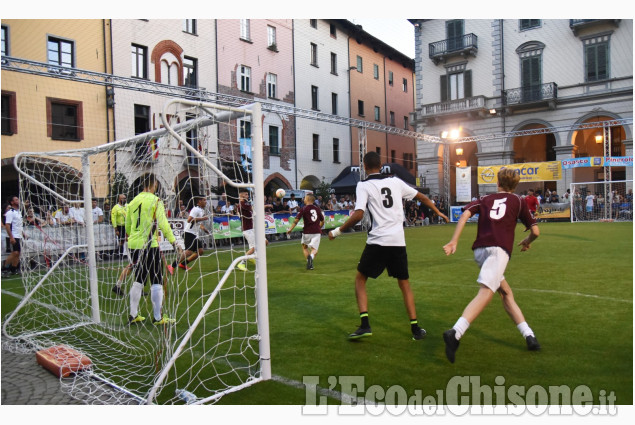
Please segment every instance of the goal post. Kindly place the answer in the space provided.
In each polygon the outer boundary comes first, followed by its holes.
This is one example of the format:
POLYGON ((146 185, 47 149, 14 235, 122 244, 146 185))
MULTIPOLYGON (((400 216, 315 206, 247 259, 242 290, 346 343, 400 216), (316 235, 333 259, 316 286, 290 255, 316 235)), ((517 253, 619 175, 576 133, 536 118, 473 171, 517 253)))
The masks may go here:
MULTIPOLYGON (((89 403, 123 404, 191 404, 193 400, 183 398, 183 392, 194 394, 198 404, 215 402, 224 395, 271 378, 267 285, 262 137, 262 111, 259 102, 240 108, 179 99, 166 102, 161 113, 162 128, 91 148, 17 154, 14 161, 20 177, 20 199, 39 217, 34 226, 27 226, 23 253, 22 280, 26 295, 15 310, 4 320, 2 332, 14 344, 37 349, 64 344, 90 357, 93 366, 61 384, 65 390, 89 403), (194 259, 178 257, 169 243, 161 242, 164 293, 163 312, 176 319, 176 324, 163 327, 152 325, 151 318, 140 324, 128 325, 129 304, 128 293, 133 280, 127 255, 120 255, 113 225, 94 221, 92 202, 98 198, 104 207, 126 193, 130 201, 140 189, 140 178, 153 173, 160 181, 159 198, 164 200, 178 244, 183 244, 183 227, 188 222, 179 213, 179 199, 192 208, 198 198, 205 215, 199 230, 201 247, 194 259), (242 233, 235 233, 236 217, 220 216, 209 203, 217 196, 239 201, 229 187, 251 190, 256 251, 250 255, 242 233), (223 159, 240 165, 240 157, 236 152, 240 136, 239 119, 251 121, 251 169, 239 176, 228 176, 220 165, 223 159), (235 266, 247 259, 255 260, 255 266, 239 270, 235 266), (224 158, 220 158, 219 145, 229 146, 224 158), (172 275, 167 271, 170 263, 179 265, 172 275)), ((153 315, 149 295, 140 301, 140 314, 153 315)))
POLYGON ((578 182, 570 184, 570 194, 569 198, 571 214, 571 222, 602 222, 625 221, 633 221, 633 180, 611 180, 613 181, 590 182, 578 182))

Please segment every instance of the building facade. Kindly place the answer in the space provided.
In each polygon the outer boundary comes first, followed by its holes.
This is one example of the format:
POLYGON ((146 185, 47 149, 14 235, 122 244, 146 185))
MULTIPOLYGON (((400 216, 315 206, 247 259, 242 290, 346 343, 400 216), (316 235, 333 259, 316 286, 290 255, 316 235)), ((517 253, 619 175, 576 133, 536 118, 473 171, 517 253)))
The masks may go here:
MULTIPOLYGON (((475 185, 477 166, 532 162, 554 161, 576 157, 603 156, 603 142, 596 143, 597 129, 575 130, 579 124, 616 119, 632 119, 633 85, 633 20, 543 20, 525 19, 471 20, 453 19, 449 20, 411 20, 415 30, 417 93, 415 119, 417 131, 440 137, 455 130, 455 139, 472 136, 477 140, 465 143, 432 144, 419 143, 417 150, 418 173, 425 179, 432 192, 444 196, 445 188, 450 188, 450 201, 453 202, 456 167, 472 167, 472 196, 497 190, 493 185, 475 185), (443 158, 445 147, 448 151, 450 167, 449 184, 444 183, 443 158), (539 131, 547 128, 562 128, 562 131, 539 131)), ((522 184, 519 190, 531 188, 556 190, 560 193, 565 192, 571 182, 603 181, 600 167, 563 170, 561 180, 522 184)), ((611 129, 613 156, 632 156, 632 124, 616 126, 611 129)), ((613 167, 613 179, 632 179, 632 167, 613 167)))

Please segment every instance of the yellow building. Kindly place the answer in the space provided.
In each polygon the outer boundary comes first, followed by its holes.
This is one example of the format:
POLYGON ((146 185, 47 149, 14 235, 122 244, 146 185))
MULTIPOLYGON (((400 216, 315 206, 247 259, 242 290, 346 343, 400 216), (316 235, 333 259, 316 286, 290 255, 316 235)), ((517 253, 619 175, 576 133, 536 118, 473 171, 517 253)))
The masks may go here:
MULTIPOLYGON (((80 82, 73 78, 83 70, 104 73, 111 73, 110 21, 94 19, 72 20, 37 20, 7 19, 2 21, 2 49, 3 65, 1 78, 2 98, 2 193, 6 196, 18 192, 18 177, 13 165, 13 159, 18 152, 41 152, 92 147, 111 141, 113 121, 111 111, 107 104, 106 86, 80 82), (34 74, 16 71, 22 65, 11 66, 11 58, 40 62, 34 74)), ((62 161, 78 170, 82 168, 77 158, 62 161)), ((72 170, 61 165, 57 169, 61 174, 72 170)), ((99 198, 106 193, 95 193, 99 198)), ((98 164, 99 168, 107 164, 98 164)))

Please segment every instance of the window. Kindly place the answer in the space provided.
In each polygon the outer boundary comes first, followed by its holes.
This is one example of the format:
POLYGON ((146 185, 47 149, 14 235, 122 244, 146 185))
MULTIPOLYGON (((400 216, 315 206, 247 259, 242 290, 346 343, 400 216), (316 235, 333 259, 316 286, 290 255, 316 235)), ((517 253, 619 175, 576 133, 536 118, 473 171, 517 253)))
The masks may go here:
POLYGON ((240 38, 247 41, 250 41, 250 20, 248 19, 240 19, 240 38))
POLYGON ((132 59, 132 70, 131 74, 133 78, 134 77, 146 79, 148 78, 147 55, 147 47, 139 45, 133 44, 131 45, 132 59))
POLYGON ((184 22, 184 26, 183 31, 192 34, 197 34, 197 20, 195 19, 185 19, 184 22))
POLYGON ((521 31, 533 28, 540 27, 541 23, 541 19, 520 19, 519 22, 519 26, 521 31))
POLYGON ((331 73, 335 75, 337 75, 337 54, 332 52, 331 53, 331 73))
POLYGON ((242 64, 239 68, 240 74, 240 90, 246 92, 250 92, 251 90, 250 80, 251 74, 251 68, 243 65, 242 64))
POLYGON ((336 25, 332 23, 330 25, 330 33, 331 37, 336 38, 337 38, 337 36, 336 25))
POLYGON ((379 66, 377 64, 373 64, 373 73, 374 79, 378 80, 379 78, 379 66))
POLYGON ((318 62, 317 45, 314 43, 310 43, 310 53, 311 57, 310 58, 311 62, 309 63, 314 66, 318 66, 318 62))
POLYGON ((315 134, 313 134, 313 158, 311 158, 315 161, 319 161, 319 135, 315 134))
POLYGON ((542 83, 541 72, 541 56, 529 56, 521 59, 521 76, 522 102, 528 102, 542 99, 541 85, 542 83))
POLYGON ((246 139, 251 138, 251 122, 246 120, 239 120, 239 131, 240 129, 239 137, 242 139, 246 139))
POLYGON ((609 35, 598 37, 590 39, 584 40, 585 72, 585 77, 586 81, 595 81, 607 79, 609 78, 609 35))
POLYGON ((393 74, 393 72, 391 71, 389 71, 388 78, 389 85, 392 86, 394 85, 393 74))
POLYGON ((276 99, 277 97, 277 76, 276 74, 268 73, 267 76, 267 97, 276 99))
POLYGON ((409 169, 413 169, 414 167, 414 154, 410 153, 404 153, 403 156, 403 164, 404 168, 409 169))
POLYGON ((409 121, 408 116, 405 116, 403 117, 404 121, 404 128, 405 130, 409 130, 409 121))
MULTIPOLYGON (((200 148, 198 138, 198 131, 196 126, 186 132, 186 140, 188 144, 198 151, 200 148)), ((193 153, 186 149, 187 164, 194 166, 198 165, 198 158, 193 153)), ((189 120, 194 119, 196 116, 193 114, 186 113, 186 119, 189 120)))
POLYGON ((1 52, 2 56, 9 56, 9 44, 8 31, 8 27, 2 24, 1 29, 1 52))
POLYGON ((310 19, 310 26, 313 28, 317 29, 317 19, 310 19))
POLYGON ((463 65, 448 68, 449 74, 441 76, 441 101, 455 100, 472 97, 471 70, 464 70, 465 66, 463 65))
POLYGON ((276 28, 268 25, 267 27, 267 31, 268 47, 273 48, 273 49, 277 48, 276 33, 276 28))
POLYGON ((390 125, 393 126, 395 125, 395 113, 392 111, 389 112, 390 125))
POLYGON ((58 65, 64 67, 74 67, 74 44, 73 42, 54 37, 48 37, 47 49, 48 61, 49 64, 58 65))
POLYGON ((318 110, 318 87, 316 86, 311 86, 311 108, 314 110, 318 110))
POLYGON ((375 106, 374 109, 374 118, 376 121, 380 121, 380 108, 379 106, 375 106))
POLYGON ((55 140, 79 141, 83 139, 83 133, 82 102, 63 99, 58 99, 46 97, 47 127, 47 136, 55 140))
POLYGON ((279 127, 271 125, 269 127, 269 151, 270 155, 280 155, 279 146, 279 127))
POLYGON ((197 73, 197 59, 188 56, 184 56, 183 65, 184 82, 184 86, 192 88, 198 88, 197 73))
POLYGON ((12 135, 17 133, 17 122, 16 99, 16 92, 2 91, 1 100, 1 135, 12 135))
POLYGON ((332 93, 331 97, 332 103, 332 115, 337 115, 338 113, 338 97, 337 93, 332 93))
POLYGON ((451 20, 446 22, 446 28, 447 50, 450 51, 459 50, 463 48, 463 39, 464 29, 463 20, 451 20))
MULTIPOLYGON (((389 162, 394 163, 395 163, 396 157, 396 152, 395 150, 391 150, 391 161, 389 162)), ((405 153, 404 156, 405 158, 405 153)))
MULTIPOLYGON (((146 105, 134 104, 134 127, 135 135, 144 133, 150 131, 150 107, 146 105)), ((143 142, 135 144, 135 152, 136 154, 134 160, 138 162, 144 162, 149 160, 152 158, 149 154, 149 142, 143 142)))
POLYGON ((358 115, 360 116, 364 116, 364 101, 360 100, 358 100, 358 115))
POLYGON ((333 138, 333 162, 335 163, 339 163, 339 139, 337 138, 333 138))
POLYGON ((362 73, 363 71, 363 62, 362 57, 358 55, 356 59, 357 61, 357 65, 356 67, 358 72, 362 73))
POLYGON ((408 80, 405 78, 403 78, 402 83, 402 88, 403 92, 407 92, 408 90, 408 80))

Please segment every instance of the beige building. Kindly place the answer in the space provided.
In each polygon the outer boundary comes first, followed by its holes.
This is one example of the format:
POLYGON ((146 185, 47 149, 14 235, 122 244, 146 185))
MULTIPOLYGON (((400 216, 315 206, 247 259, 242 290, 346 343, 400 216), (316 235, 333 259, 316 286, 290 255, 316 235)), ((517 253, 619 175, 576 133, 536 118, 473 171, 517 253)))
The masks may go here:
MULTIPOLYGON (((74 74, 73 69, 78 69, 106 73, 110 72, 109 46, 110 32, 108 21, 94 19, 72 20, 29 20, 7 19, 2 21, 2 58, 8 61, 13 57, 48 64, 50 77, 2 69, 2 194, 18 193, 18 177, 13 165, 13 158, 19 151, 41 152, 91 147, 103 144, 112 139, 112 115, 107 105, 106 88, 102 85, 82 83, 66 79, 74 74)), ((78 171, 81 167, 78 158, 63 161, 78 171)), ((57 171, 68 175, 71 170, 60 164, 57 171)), ((95 193, 100 197, 106 193, 95 193)))

